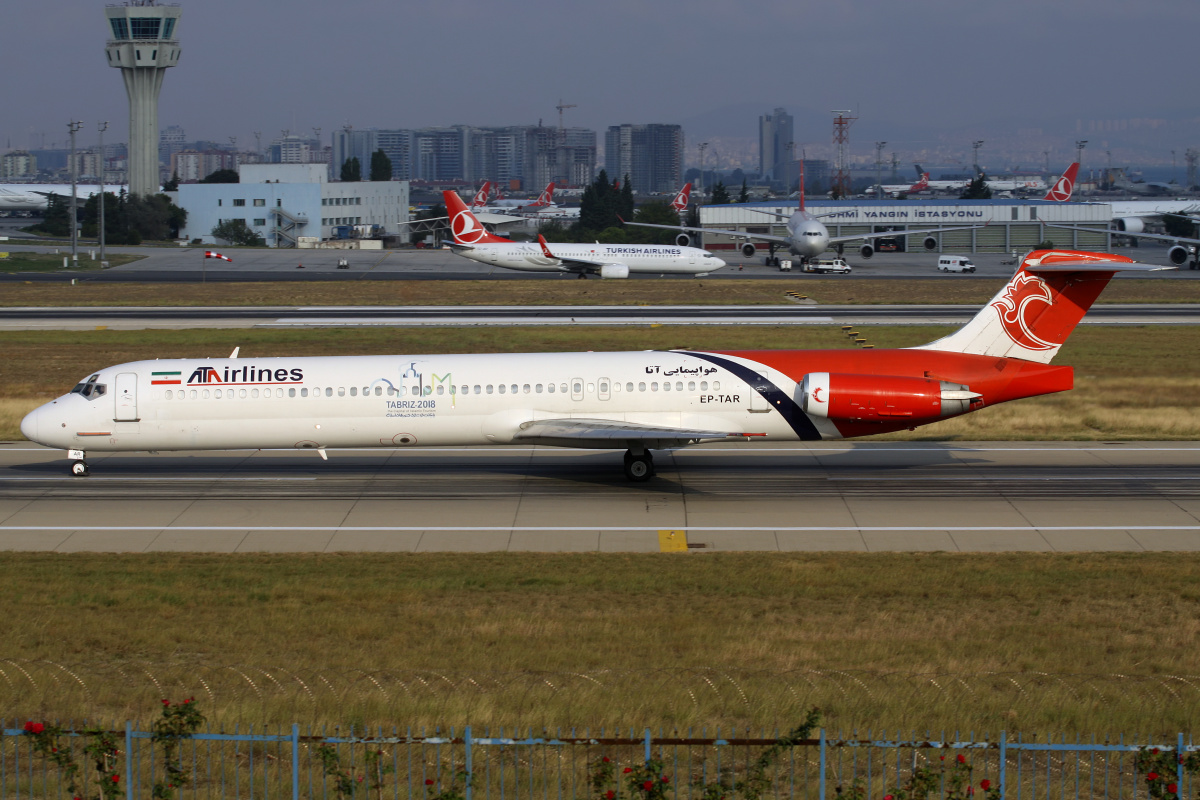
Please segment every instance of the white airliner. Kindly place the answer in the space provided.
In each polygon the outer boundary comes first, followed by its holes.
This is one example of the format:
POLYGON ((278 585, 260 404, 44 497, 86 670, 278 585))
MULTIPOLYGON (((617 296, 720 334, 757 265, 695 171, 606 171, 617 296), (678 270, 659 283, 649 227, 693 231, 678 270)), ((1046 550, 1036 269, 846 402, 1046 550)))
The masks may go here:
POLYGON ((455 192, 443 191, 444 199, 449 215, 453 242, 449 245, 457 254, 478 262, 521 271, 574 273, 582 277, 596 273, 602 278, 626 278, 632 273, 705 275, 725 266, 725 262, 706 251, 686 246, 654 245, 549 244, 539 235, 539 243, 517 242, 490 234, 455 192))
MULTIPOLYGON (((71 191, 71 184, 2 184, 0 188, 0 211, 46 211, 50 196, 57 195, 69 202, 71 191)), ((81 203, 99 191, 99 185, 78 184, 76 188, 76 197, 81 203)), ((118 186, 105 186, 107 191, 119 192, 123 187, 118 186)))
MULTIPOLYGON (((798 256, 802 264, 823 254, 833 245, 840 254, 842 244, 851 241, 865 240, 859 251, 862 258, 871 258, 876 248, 870 241, 877 238, 924 234, 968 229, 981 226, 963 226, 952 228, 915 229, 833 237, 817 217, 830 215, 811 215, 805 211, 803 167, 801 171, 799 200, 797 210, 790 215, 748 207, 744 209, 786 221, 787 234, 783 236, 751 233, 744 231, 660 225, 625 221, 627 225, 683 231, 676 238, 677 245, 686 246, 692 241, 689 233, 722 235, 744 240, 740 250, 746 258, 753 258, 758 246, 751 240, 768 242, 770 253, 765 259, 767 266, 780 266, 780 260, 774 253, 777 246, 782 245, 792 254, 798 256)), ((927 250, 937 249, 937 239, 928 235, 923 242, 927 250)))
POLYGON ((34 443, 67 450, 74 476, 88 475, 87 452, 247 449, 314 449, 324 458, 331 448, 523 445, 625 450, 625 476, 634 481, 653 476, 652 450, 716 441, 754 442, 839 439, 908 429, 1011 400, 1068 390, 1073 382, 1073 368, 1049 363, 1115 271, 1161 269, 1115 255, 1045 250, 1029 254, 1008 283, 966 326, 940 340, 916 348, 865 350, 672 351, 257 358, 167 359, 122 364, 93 372, 70 392, 32 411, 21 422, 21 432, 34 443))

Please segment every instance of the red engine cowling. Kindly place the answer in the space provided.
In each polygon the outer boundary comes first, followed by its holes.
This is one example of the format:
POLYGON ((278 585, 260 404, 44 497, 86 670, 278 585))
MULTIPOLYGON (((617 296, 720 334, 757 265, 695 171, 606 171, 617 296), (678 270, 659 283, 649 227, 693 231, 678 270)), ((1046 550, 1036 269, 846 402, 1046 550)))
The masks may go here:
POLYGON ((933 379, 893 376, 827 373, 808 373, 801 382, 802 408, 808 415, 836 420, 873 422, 930 421, 969 411, 973 403, 982 397, 965 386, 933 379))

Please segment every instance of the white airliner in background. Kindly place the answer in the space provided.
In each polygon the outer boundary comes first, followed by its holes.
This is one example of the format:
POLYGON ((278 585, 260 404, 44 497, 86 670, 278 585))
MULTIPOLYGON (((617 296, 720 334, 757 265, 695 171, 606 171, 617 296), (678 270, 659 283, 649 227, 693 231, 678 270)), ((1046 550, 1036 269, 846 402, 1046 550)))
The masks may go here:
POLYGON ((839 439, 913 428, 1010 400, 1069 390, 1073 381, 1073 368, 1049 363, 1116 271, 1161 269, 1108 254, 1045 250, 1032 252, 988 306, 957 332, 919 348, 865 350, 667 351, 451 355, 397 355, 294 358, 163 359, 122 364, 92 372, 70 392, 32 411, 21 422, 21 432, 32 442, 68 451, 73 475, 88 475, 87 452, 247 449, 314 449, 323 457, 331 448, 526 445, 623 450, 626 477, 643 481, 655 474, 650 450, 717 441, 753 442, 839 439))
POLYGON ((725 262, 706 251, 686 246, 654 245, 608 245, 597 243, 548 244, 540 235, 538 243, 517 242, 490 234, 455 192, 443 191, 444 201, 447 207, 453 241, 449 246, 459 255, 478 262, 521 271, 574 273, 582 277, 595 273, 604 278, 626 278, 632 273, 705 275, 725 266, 725 262))
MULTIPOLYGON (((69 202, 72 188, 70 184, 2 184, 0 188, 0 211, 46 211, 50 195, 57 195, 69 202)), ((80 204, 99 191, 99 185, 78 184, 76 188, 76 196, 80 204)), ((119 186, 106 186, 106 191, 118 192, 125 187, 119 186)))
MULTIPOLYGON (((740 250, 746 258, 753 258, 758 246, 751 240, 768 242, 771 254, 764 259, 768 266, 779 266, 779 258, 773 254, 777 246, 782 245, 791 253, 799 257, 802 264, 825 253, 833 245, 841 252, 840 245, 846 242, 866 240, 860 248, 860 256, 865 259, 873 255, 875 249, 871 241, 877 238, 906 236, 968 229, 982 226, 964 226, 952 228, 915 229, 833 237, 818 217, 805 212, 804 177, 801 169, 800 190, 797 210, 789 215, 774 211, 745 207, 746 210, 774 217, 779 220, 786 220, 787 235, 782 236, 752 233, 744 231, 660 225, 625 221, 627 225, 682 231, 675 239, 680 246, 688 246, 691 241, 690 233, 722 235, 744 240, 740 250)), ((927 250, 937 249, 937 239, 928 235, 923 242, 927 250)))

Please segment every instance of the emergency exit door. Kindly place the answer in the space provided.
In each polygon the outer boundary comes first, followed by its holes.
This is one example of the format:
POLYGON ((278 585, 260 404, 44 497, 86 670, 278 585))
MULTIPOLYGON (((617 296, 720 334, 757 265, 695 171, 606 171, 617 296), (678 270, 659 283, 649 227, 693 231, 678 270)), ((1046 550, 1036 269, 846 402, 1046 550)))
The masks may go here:
POLYGON ((138 421, 137 404, 137 373, 121 373, 116 376, 114 396, 116 421, 138 421))

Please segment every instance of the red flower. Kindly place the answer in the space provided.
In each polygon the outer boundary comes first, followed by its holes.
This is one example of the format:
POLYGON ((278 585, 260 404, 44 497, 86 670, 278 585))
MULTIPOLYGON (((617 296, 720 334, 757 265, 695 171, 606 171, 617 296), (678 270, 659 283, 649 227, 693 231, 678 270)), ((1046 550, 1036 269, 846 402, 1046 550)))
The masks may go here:
POLYGON ((1158 773, 1154 772, 1149 772, 1146 777, 1147 781, 1152 781, 1158 779, 1159 777, 1158 773))
POLYGON ((988 791, 991 787, 991 783, 989 779, 985 779, 981 781, 980 786, 984 791, 988 791))
POLYGON ((648 780, 643 783, 643 788, 646 792, 652 790, 654 785, 652 781, 648 780))
POLYGON ((120 779, 120 775, 115 774, 111 776, 111 779, 113 783, 118 783, 120 779))
POLYGON ((44 723, 36 723, 28 720, 24 727, 25 732, 36 735, 37 734, 41 734, 44 730, 44 723))
POLYGON ((58 749, 56 748, 52 748, 52 752, 54 753, 58 752, 58 749))
POLYGON ((664 775, 661 779, 662 784, 663 783, 668 783, 669 781, 669 777, 665 776, 664 775))
POLYGON ((632 768, 628 767, 627 767, 622 771, 626 774, 632 772, 632 768))
POLYGON ((605 795, 607 800, 614 800, 615 796, 615 792, 612 790, 607 790, 609 791, 605 795))
POLYGON ((956 756, 957 763, 962 764, 964 764, 966 761, 965 757, 960 754, 956 756))
POLYGON ((884 796, 883 800, 894 800, 893 796, 894 795, 888 794, 884 796))
POLYGON ((605 763, 609 763, 610 761, 609 757, 606 756, 602 758, 602 762, 605 763))
POLYGON ((1177 789, 1177 785, 1175 783, 1171 783, 1167 785, 1167 791, 1172 794, 1176 793, 1177 789))
POLYGON ((974 792, 974 787, 969 785, 967 787, 967 795, 969 796, 973 796, 974 792))
POLYGON ((171 702, 167 699, 162 699, 162 703, 164 707, 169 707, 170 703, 171 702))
POLYGON ((1159 749, 1157 748, 1152 748, 1150 752, 1153 754, 1157 755, 1159 753, 1159 749))
POLYGON ((943 755, 944 756, 940 756, 940 760, 943 761, 945 760, 945 756, 943 755))
POLYGON ((357 781, 361 783, 364 779, 364 776, 361 775, 357 777, 357 781))
POLYGON ((435 783, 433 779, 426 779, 425 781, 425 785, 427 786, 431 786, 435 783))

